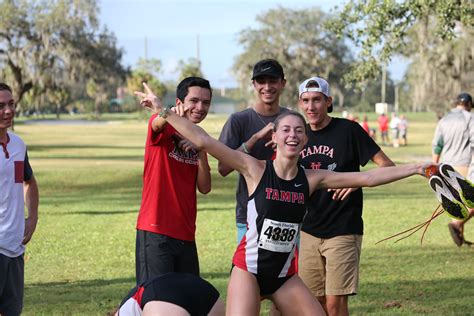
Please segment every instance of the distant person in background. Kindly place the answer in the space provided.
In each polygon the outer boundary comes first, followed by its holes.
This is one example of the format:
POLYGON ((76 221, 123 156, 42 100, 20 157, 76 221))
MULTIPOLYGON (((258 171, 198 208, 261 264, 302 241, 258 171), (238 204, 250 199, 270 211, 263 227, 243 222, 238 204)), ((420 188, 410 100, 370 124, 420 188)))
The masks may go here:
MULTIPOLYGON (((280 114, 288 110, 284 107, 280 107, 280 96, 286 84, 285 76, 282 67, 279 62, 273 59, 264 59, 257 62, 253 67, 252 82, 255 93, 257 99, 255 104, 244 110, 230 115, 223 128, 219 137, 219 141, 231 148, 241 151, 254 157, 263 160, 269 159, 275 154, 271 142, 271 137, 273 130, 273 123, 276 118, 280 114)), ((236 214, 237 236, 237 244, 239 243, 247 231, 247 202, 248 198, 247 187, 244 177, 240 173, 236 191, 236 214)), ((228 167, 225 163, 218 161, 218 172, 225 177, 234 170, 228 167)))
POLYGON ((6 83, 0 83, 0 144, 2 149, 0 153, 0 315, 20 315, 23 307, 24 279, 24 258, 25 246, 31 239, 36 227, 38 219, 39 190, 28 159, 26 146, 20 137, 8 130, 12 125, 15 114, 15 103, 11 89, 6 83), (25 203, 28 211, 28 216, 25 221, 25 203))
POLYGON ((377 121, 381 137, 381 140, 383 145, 387 145, 389 143, 388 136, 388 124, 389 122, 387 117, 384 112, 378 117, 377 121))
POLYGON ((370 132, 370 128, 368 123, 368 119, 366 115, 364 115, 363 120, 361 124, 361 125, 364 130, 368 135, 370 132))
POLYGON ((375 140, 376 138, 376 130, 374 128, 370 128, 369 124, 368 123, 368 119, 366 115, 364 115, 363 120, 363 122, 361 124, 362 127, 371 138, 375 140))
MULTIPOLYGON (((453 109, 438 122, 432 142, 432 161, 436 163, 442 162, 452 165, 462 176, 467 176, 470 163, 472 159, 472 153, 471 148, 474 143, 474 120, 470 112, 472 107, 472 97, 467 93, 462 93, 457 96, 453 109)), ((455 244, 459 247, 464 243, 464 224, 470 219, 462 220, 457 220, 453 219, 448 225, 451 236, 455 244)))
MULTIPOLYGON (((195 149, 192 143, 185 139, 163 118, 155 114, 149 119, 145 148, 142 199, 137 221, 136 248, 136 280, 139 284, 155 276, 171 272, 189 273, 199 276, 199 264, 195 237, 197 210, 196 190, 205 195, 211 190, 211 175, 206 153, 195 149)), ((207 115, 211 104, 212 92, 209 81, 198 77, 187 77, 177 85, 175 104, 189 107, 189 111, 185 114, 185 118, 195 124, 200 123, 207 115)), ((138 96, 142 96, 143 92, 135 92, 138 96)), ((145 89, 149 90, 148 86, 144 83, 145 89)))
POLYGON ((399 146, 399 126, 400 120, 396 113, 394 112, 392 112, 391 117, 390 124, 389 124, 391 132, 392 142, 393 147, 398 148, 399 146))
POLYGON ((400 145, 407 146, 407 137, 408 121, 405 115, 401 115, 400 117, 400 121, 398 125, 399 133, 400 145))

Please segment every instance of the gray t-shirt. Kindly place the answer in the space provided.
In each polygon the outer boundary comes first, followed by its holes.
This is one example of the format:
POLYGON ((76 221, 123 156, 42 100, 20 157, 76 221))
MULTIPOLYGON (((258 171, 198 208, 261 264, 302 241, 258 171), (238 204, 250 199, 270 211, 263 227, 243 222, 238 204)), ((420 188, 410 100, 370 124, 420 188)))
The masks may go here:
POLYGON ((437 153, 436 148, 441 148, 440 157, 440 161, 455 166, 469 166, 471 162, 471 144, 474 140, 474 125, 473 116, 467 111, 456 108, 452 110, 438 122, 435 132, 432 144, 434 153, 437 153))
MULTIPOLYGON (((224 126, 218 139, 232 149, 237 149, 252 136, 259 131, 269 123, 274 121, 278 116, 280 114, 289 110, 285 108, 281 108, 278 114, 271 116, 266 116, 260 115, 253 110, 253 108, 247 108, 245 110, 231 114, 224 126)), ((236 219, 237 223, 246 223, 248 194, 246 182, 242 175, 239 175, 238 184, 236 194, 236 219)), ((272 158, 274 150, 270 147, 265 147, 265 143, 271 139, 267 140, 259 140, 251 150, 250 155, 260 160, 267 160, 272 158)))

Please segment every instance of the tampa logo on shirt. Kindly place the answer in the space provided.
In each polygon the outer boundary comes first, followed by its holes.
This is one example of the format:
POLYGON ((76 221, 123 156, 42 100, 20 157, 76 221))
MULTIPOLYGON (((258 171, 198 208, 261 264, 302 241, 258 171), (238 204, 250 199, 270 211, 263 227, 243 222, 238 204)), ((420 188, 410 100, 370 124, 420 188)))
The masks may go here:
POLYGON ((269 200, 285 202, 292 203, 304 204, 304 194, 299 192, 295 192, 280 190, 271 188, 267 188, 265 189, 266 193, 266 199, 269 200))
POLYGON ((318 146, 314 145, 310 147, 308 147, 303 149, 300 153, 301 158, 303 159, 310 155, 317 155, 315 154, 325 155, 331 158, 333 158, 334 150, 335 149, 325 145, 320 145, 318 146))

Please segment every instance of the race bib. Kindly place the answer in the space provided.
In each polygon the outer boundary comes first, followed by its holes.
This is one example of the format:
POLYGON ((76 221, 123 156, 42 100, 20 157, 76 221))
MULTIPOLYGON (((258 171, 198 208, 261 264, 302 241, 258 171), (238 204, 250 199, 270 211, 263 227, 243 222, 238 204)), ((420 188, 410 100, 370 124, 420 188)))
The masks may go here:
POLYGON ((281 222, 269 219, 265 219, 263 225, 258 244, 258 247, 267 250, 275 252, 288 253, 292 250, 295 243, 296 238, 299 227, 299 224, 293 223, 281 222))

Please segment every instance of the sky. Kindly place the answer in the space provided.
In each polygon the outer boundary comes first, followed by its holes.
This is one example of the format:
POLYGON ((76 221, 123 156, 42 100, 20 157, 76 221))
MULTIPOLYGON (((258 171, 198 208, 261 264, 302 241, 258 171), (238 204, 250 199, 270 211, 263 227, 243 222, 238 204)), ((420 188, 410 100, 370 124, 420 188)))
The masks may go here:
MULTIPOLYGON (((179 61, 199 56, 201 61, 203 74, 211 83, 215 87, 230 87, 237 86, 231 72, 235 58, 242 50, 237 41, 239 32, 247 28, 258 28, 256 17, 273 8, 284 7, 295 9, 302 9, 315 6, 320 7, 323 11, 328 12, 336 5, 342 6, 345 1, 339 0, 193 0, 99 0, 100 14, 100 23, 114 33, 118 41, 118 46, 124 49, 123 63, 128 66, 134 66, 140 57, 156 58, 163 62, 162 80, 176 80, 179 74, 176 70, 179 61)), ((402 61, 396 60, 388 67, 393 79, 400 80, 404 73, 406 66, 402 61)))

